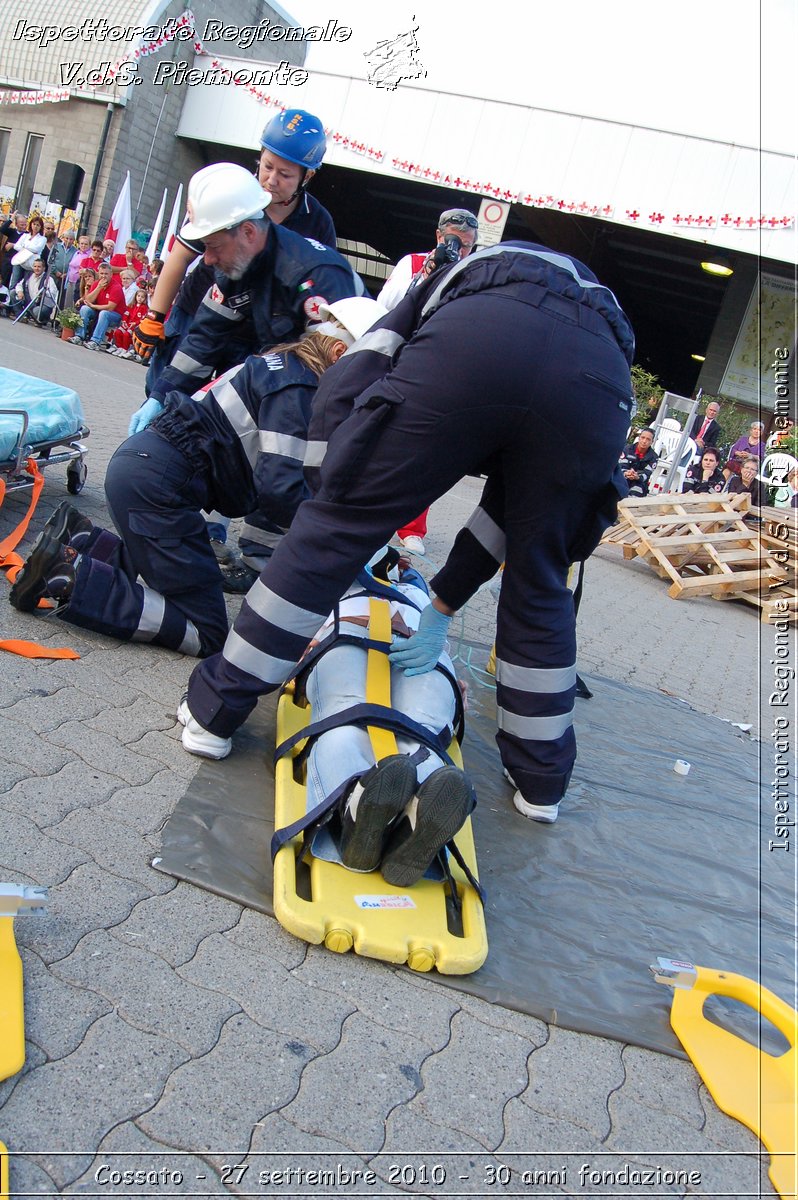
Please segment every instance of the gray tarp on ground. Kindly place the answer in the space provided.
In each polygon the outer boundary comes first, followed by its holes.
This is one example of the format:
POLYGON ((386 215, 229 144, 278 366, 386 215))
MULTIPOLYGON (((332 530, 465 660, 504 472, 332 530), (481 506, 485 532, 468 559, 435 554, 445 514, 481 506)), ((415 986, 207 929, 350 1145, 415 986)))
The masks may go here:
MULTIPOLYGON (((510 786, 503 780, 495 741, 495 698, 491 690, 479 689, 469 719, 463 755, 480 797, 474 827, 480 877, 486 888, 489 953, 485 965, 471 977, 436 977, 454 987, 566 1027, 673 1053, 681 1053, 668 1022, 670 991, 652 981, 647 968, 661 954, 758 978, 789 1002, 793 993, 789 854, 768 851, 770 797, 765 789, 762 831, 758 807, 760 746, 731 725, 696 712, 676 699, 599 678, 588 678, 594 699, 577 701, 579 760, 557 825, 545 826, 521 819, 512 808, 510 786), (686 778, 672 771, 677 757, 693 764, 686 778)), ((160 870, 271 914, 272 881, 269 854, 273 808, 274 699, 265 700, 236 739, 234 753, 226 762, 203 764, 164 830, 160 870)))

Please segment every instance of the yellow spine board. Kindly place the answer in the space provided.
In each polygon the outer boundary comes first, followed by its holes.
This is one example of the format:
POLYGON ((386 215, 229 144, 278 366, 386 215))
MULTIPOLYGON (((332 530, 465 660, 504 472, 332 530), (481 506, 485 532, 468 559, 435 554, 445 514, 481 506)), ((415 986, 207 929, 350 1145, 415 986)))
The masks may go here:
MULTIPOLYGON (((357 954, 407 965, 420 972, 435 969, 445 974, 467 974, 479 969, 487 956, 487 938, 481 901, 454 860, 450 864, 462 905, 462 935, 451 931, 447 922, 446 889, 442 882, 424 879, 408 890, 390 886, 379 873, 354 873, 337 864, 309 857, 310 900, 302 898, 297 892, 297 855, 302 841, 298 838, 278 851, 274 865, 274 910, 283 927, 304 940, 341 953, 353 948, 357 954)), ((282 828, 306 813, 306 783, 294 777, 293 756, 285 756, 277 762, 275 785, 275 828, 282 828)), ((280 697, 277 715, 277 744, 311 723, 311 710, 296 703, 292 685, 280 697)), ((390 666, 386 654, 368 650, 367 696, 368 702, 390 706, 390 666)), ((369 635, 373 640, 390 641, 390 607, 387 601, 372 599, 369 635)), ((470 819, 456 836, 457 846, 475 877, 478 871, 470 819)), ((394 735, 369 726, 369 733, 377 759, 398 752, 394 735)), ((454 740, 448 752, 456 763, 463 766, 458 744, 454 740)))
POLYGON ((0 1200, 8 1200, 10 1193, 8 1163, 8 1151, 4 1144, 0 1141, 0 1200))
POLYGON ((0 917, 0 1080, 10 1077, 22 1068, 25 1058, 23 988, 23 978, 22 965, 15 941, 13 916, 0 917))
POLYGON ((798 1014, 776 995, 746 977, 696 966, 696 981, 691 989, 676 988, 673 993, 671 1024, 719 1108, 751 1129, 761 1140, 771 1154, 770 1179, 783 1200, 795 1200, 798 1192, 798 1158, 796 1154, 796 1042, 798 1038, 798 1014), (705 999, 714 994, 727 996, 748 1005, 773 1024, 789 1042, 789 1049, 776 1058, 703 1017, 705 999))

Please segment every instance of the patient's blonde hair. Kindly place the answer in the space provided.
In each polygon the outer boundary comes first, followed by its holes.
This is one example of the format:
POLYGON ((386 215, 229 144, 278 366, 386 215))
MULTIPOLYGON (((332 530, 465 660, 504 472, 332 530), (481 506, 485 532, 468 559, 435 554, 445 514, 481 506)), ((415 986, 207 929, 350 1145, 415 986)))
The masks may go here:
POLYGON ((334 363, 333 355, 334 347, 342 343, 346 344, 344 337, 340 338, 319 333, 311 332, 300 341, 285 343, 269 348, 268 354, 280 354, 293 353, 312 371, 319 377, 334 363))

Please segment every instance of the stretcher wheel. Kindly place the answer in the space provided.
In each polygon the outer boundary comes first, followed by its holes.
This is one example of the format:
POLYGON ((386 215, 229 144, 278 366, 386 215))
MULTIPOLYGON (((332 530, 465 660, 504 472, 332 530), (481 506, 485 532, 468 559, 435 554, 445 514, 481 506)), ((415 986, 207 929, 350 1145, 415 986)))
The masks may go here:
POLYGON ((70 494, 75 495, 79 494, 84 487, 87 476, 87 465, 82 459, 79 462, 67 468, 67 489, 70 494))

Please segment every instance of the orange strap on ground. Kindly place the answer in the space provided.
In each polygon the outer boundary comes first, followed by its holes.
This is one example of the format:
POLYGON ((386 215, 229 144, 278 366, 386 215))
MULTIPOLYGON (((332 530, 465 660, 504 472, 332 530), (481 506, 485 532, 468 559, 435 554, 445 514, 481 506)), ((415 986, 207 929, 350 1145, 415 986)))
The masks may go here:
POLYGON ((79 659, 80 655, 73 650, 66 648, 49 647, 25 640, 15 639, 0 640, 0 649, 28 658, 55 659, 79 659))
MULTIPOLYGON (((24 561, 15 549, 26 533, 32 516, 36 508, 44 483, 44 477, 33 457, 26 460, 26 466, 33 479, 30 502, 26 514, 14 530, 0 542, 0 569, 6 571, 9 582, 13 583, 21 568, 24 561)), ((36 643, 17 639, 0 640, 0 649, 29 658, 64 659, 76 659, 80 657, 78 653, 68 648, 49 648, 36 643)), ((5 481, 0 477, 0 505, 2 505, 6 491, 5 481)), ((39 600, 39 608, 53 608, 52 603, 46 600, 39 600)))

